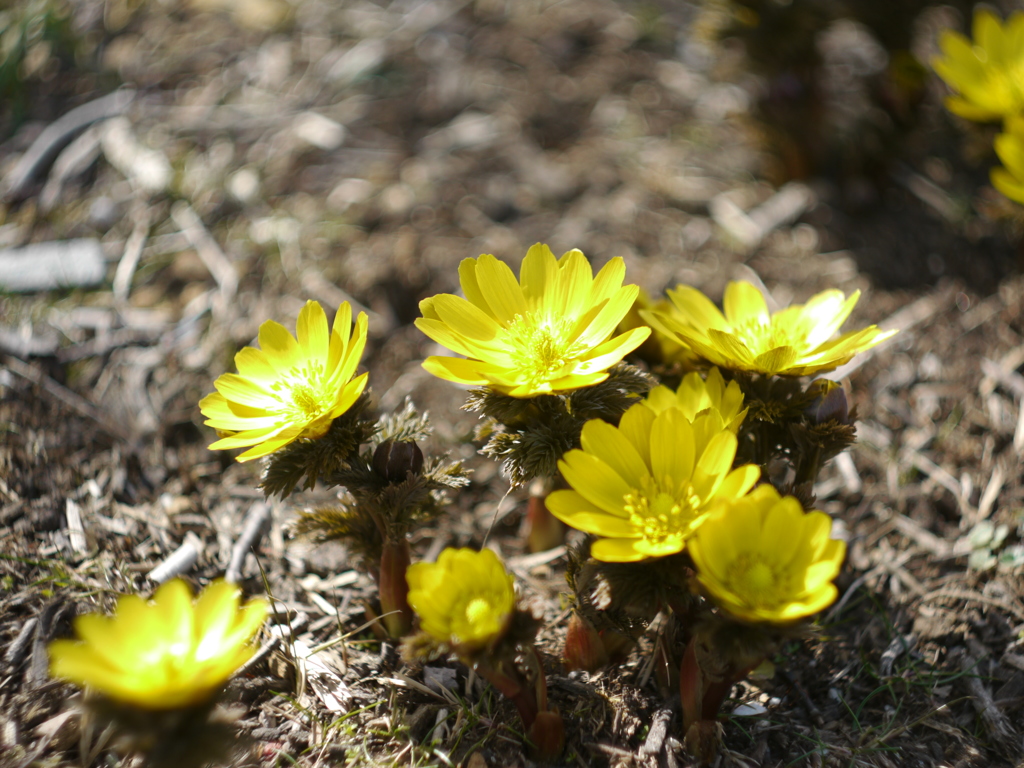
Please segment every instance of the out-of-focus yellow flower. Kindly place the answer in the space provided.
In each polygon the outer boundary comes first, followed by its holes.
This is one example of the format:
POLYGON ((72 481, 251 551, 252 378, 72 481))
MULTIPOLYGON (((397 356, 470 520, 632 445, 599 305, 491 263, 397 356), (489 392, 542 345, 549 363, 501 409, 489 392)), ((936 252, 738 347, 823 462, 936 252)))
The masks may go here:
POLYGON ((437 377, 465 385, 489 387, 514 397, 524 398, 587 387, 607 379, 608 369, 641 344, 650 333, 650 328, 636 328, 613 338, 612 334, 632 304, 639 289, 634 285, 622 286, 626 268, 621 258, 612 259, 595 277, 585 256, 578 250, 569 251, 557 260, 545 244, 531 246, 523 261, 518 282, 508 266, 489 254, 463 260, 458 271, 465 298, 443 293, 420 302, 421 317, 415 324, 424 334, 467 359, 433 356, 423 363, 424 368, 437 377))
POLYGON ((245 347, 234 357, 238 373, 223 374, 213 383, 217 391, 203 398, 199 405, 208 425, 218 430, 222 437, 208 447, 212 450, 250 447, 236 459, 245 461, 267 455, 300 438, 317 438, 325 434, 334 419, 346 412, 358 399, 366 385, 367 373, 353 378, 365 346, 367 335, 367 316, 361 312, 351 333, 351 308, 347 301, 342 303, 335 317, 333 329, 329 330, 325 312, 316 301, 308 301, 299 314, 296 327, 297 339, 275 320, 261 324, 258 337, 260 349, 245 347))
POLYGON ((409 587, 408 603, 420 617, 421 629, 436 640, 452 646, 458 653, 468 653, 485 648, 501 638, 507 630, 515 609, 514 577, 508 573, 495 553, 487 548, 478 552, 468 548, 458 549, 446 548, 435 563, 418 562, 408 567, 406 575, 409 587))
POLYGON ((679 408, 671 407, 658 413, 641 402, 627 410, 617 428, 601 420, 589 420, 582 429, 580 450, 568 451, 558 466, 573 490, 558 490, 548 496, 547 509, 570 526, 600 537, 591 548, 592 557, 607 562, 631 562, 680 552, 716 501, 737 499, 747 493, 759 477, 759 469, 752 464, 731 470, 738 444, 736 435, 728 429, 719 411, 709 408, 691 422, 679 408))
POLYGON ((744 398, 738 383, 732 380, 727 386, 718 368, 712 367, 704 380, 697 372, 687 373, 676 392, 663 385, 659 385, 651 390, 643 402, 656 413, 660 413, 670 408, 678 408, 691 423, 701 414, 711 409, 719 413, 727 429, 737 432, 747 412, 743 405, 744 398))
POLYGON ((933 59, 932 66, 944 81, 960 95, 948 96, 944 104, 953 113, 973 121, 995 121, 1024 111, 1024 12, 1015 12, 1003 25, 996 15, 986 10, 979 10, 974 13, 973 28, 973 42, 954 30, 944 30, 939 41, 944 56, 933 59))
POLYGON ((257 598, 240 607, 240 589, 222 580, 210 584, 194 602, 186 582, 176 579, 160 586, 150 603, 135 595, 120 597, 114 615, 84 614, 73 621, 80 641, 56 640, 49 645, 51 675, 97 691, 121 703, 154 710, 182 708, 207 702, 256 651, 250 642, 267 615, 267 603, 257 598))
POLYGON ((845 554, 845 542, 830 539, 831 519, 820 511, 805 512, 794 497, 782 498, 771 485, 763 484, 745 497, 721 506, 705 520, 689 543, 689 552, 697 568, 697 579, 717 605, 736 618, 755 623, 789 624, 821 611, 837 598, 837 590, 832 581, 839 574, 845 554))
POLYGON ((1006 120, 1006 132, 997 136, 994 145, 997 154, 1005 167, 993 168, 990 175, 993 186, 1006 197, 1018 203, 1024 204, 1024 116, 1014 116, 1006 120))
POLYGON ((771 315, 764 298, 756 287, 746 282, 729 282, 724 293, 724 316, 702 292, 682 284, 668 294, 679 314, 646 311, 645 317, 652 325, 678 338, 706 360, 722 368, 772 375, 801 376, 830 371, 847 362, 855 355, 894 335, 896 331, 882 331, 873 326, 832 338, 851 312, 860 295, 858 290, 848 298, 839 290, 822 291, 804 305, 793 305, 771 315))
MULTIPOLYGON (((674 337, 670 337, 656 328, 652 328, 650 337, 636 350, 641 357, 669 365, 676 364, 693 367, 698 361, 697 356, 674 337)), ((662 298, 654 302, 646 291, 641 288, 634 303, 618 326, 621 331, 626 331, 640 327, 650 327, 640 314, 646 310, 662 311, 671 313, 675 310, 666 299, 662 298)))

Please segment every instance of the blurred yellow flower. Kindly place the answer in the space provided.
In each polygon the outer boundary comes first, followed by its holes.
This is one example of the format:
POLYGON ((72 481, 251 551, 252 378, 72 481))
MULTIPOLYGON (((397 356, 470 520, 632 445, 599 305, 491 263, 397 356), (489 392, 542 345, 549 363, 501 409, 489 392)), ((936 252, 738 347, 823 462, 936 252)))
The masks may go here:
POLYGON ((728 429, 736 434, 747 412, 743 406, 744 396, 737 382, 732 381, 727 384, 718 368, 712 367, 704 380, 697 372, 687 373, 676 392, 666 386, 660 385, 652 389, 643 402, 656 413, 660 413, 670 408, 679 408, 691 423, 699 415, 710 409, 717 411, 728 429))
POLYGON ((591 546, 592 557, 607 562, 631 562, 680 552, 716 501, 737 499, 747 493, 759 477, 759 469, 751 464, 732 470, 738 443, 736 435, 730 431, 718 410, 707 409, 691 422, 680 408, 669 407, 659 413, 640 402, 625 412, 618 428, 600 420, 589 420, 582 429, 581 449, 567 452, 558 467, 573 490, 558 490, 548 496, 547 505, 552 514, 576 529, 602 537, 591 546))
POLYGON ((793 305, 771 315, 764 298, 756 287, 746 282, 729 282, 724 293, 724 315, 699 290, 681 285, 668 294, 679 314, 647 312, 643 315, 653 326, 677 337, 701 357, 722 368, 772 375, 801 376, 832 370, 849 361, 855 355, 894 335, 896 331, 882 331, 873 326, 832 338, 851 312, 860 295, 858 290, 847 299, 838 289, 821 292, 802 305, 793 305))
POLYGON ((770 484, 763 484, 745 497, 721 506, 705 520, 689 544, 689 552, 697 568, 697 579, 718 606, 738 619, 758 623, 788 624, 815 614, 836 601, 837 590, 832 581, 839 574, 845 555, 845 543, 830 538, 831 519, 820 511, 805 512, 794 497, 782 498, 770 484))
POLYGON ((135 595, 120 597, 114 615, 84 614, 73 621, 80 641, 56 640, 49 645, 51 675, 99 692, 119 702, 153 710, 182 708, 207 702, 252 655, 256 649, 249 642, 267 617, 267 602, 253 599, 240 608, 240 589, 222 580, 210 584, 194 602, 186 582, 176 579, 159 587, 150 603, 135 595))
POLYGON ((351 308, 347 301, 342 303, 335 317, 333 329, 329 330, 325 312, 316 301, 308 301, 299 314, 297 321, 297 339, 276 321, 266 321, 259 328, 259 348, 245 347, 234 357, 239 373, 222 374, 214 383, 217 392, 207 395, 199 404, 207 425, 217 429, 221 438, 208 447, 213 450, 249 447, 237 460, 245 461, 267 455, 300 438, 317 438, 326 433, 334 419, 347 411, 362 394, 368 374, 353 378, 365 346, 367 335, 367 317, 361 312, 351 333, 351 308))
POLYGON ((612 259, 595 277, 585 256, 578 250, 569 251, 557 260, 546 244, 531 246, 523 261, 518 282, 508 266, 489 254, 463 260, 458 271, 465 299, 442 293, 419 303, 422 316, 415 324, 425 335, 466 358, 430 356, 422 366, 436 377, 466 385, 489 387, 514 397, 524 398, 587 387, 607 379, 608 369, 637 347, 649 336, 649 328, 636 328, 613 338, 612 334, 632 304, 639 289, 634 285, 622 286, 626 268, 621 258, 612 259))
POLYGON ((496 554, 488 549, 481 550, 445 548, 435 563, 418 562, 408 567, 406 574, 409 588, 407 601, 420 618, 421 629, 436 640, 450 645, 459 653, 466 653, 485 648, 503 637, 513 616, 515 605, 514 577, 507 572, 496 554))
POLYGON ((964 118, 976 121, 995 121, 1024 111, 1024 12, 1013 13, 1004 25, 995 14, 986 10, 976 10, 973 21, 973 42, 954 30, 944 30, 939 41, 944 56, 933 59, 932 66, 942 79, 960 95, 948 96, 945 102, 947 109, 964 118))
POLYGON ((994 145, 997 154, 1005 167, 992 169, 990 177, 993 185, 998 191, 1011 200, 1024 205, 1024 116, 1014 116, 1006 120, 1006 132, 997 136, 994 145))

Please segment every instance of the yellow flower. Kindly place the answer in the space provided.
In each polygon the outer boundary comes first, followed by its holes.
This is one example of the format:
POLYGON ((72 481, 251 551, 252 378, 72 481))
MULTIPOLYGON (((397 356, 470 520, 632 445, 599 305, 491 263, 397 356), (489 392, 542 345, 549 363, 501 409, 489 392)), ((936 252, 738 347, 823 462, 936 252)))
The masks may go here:
POLYGON ((558 490, 548 496, 547 505, 552 514, 576 529, 603 537, 594 542, 590 552, 594 558, 608 562, 631 562, 680 552, 716 501, 736 499, 747 493, 759 477, 759 469, 752 464, 731 470, 738 444, 736 435, 728 429, 718 410, 706 410, 691 423, 682 410, 674 406, 657 413, 641 402, 626 410, 618 428, 600 420, 587 421, 581 433, 582 450, 570 450, 559 463, 560 471, 573 490, 558 490))
POLYGON ((816 295, 805 305, 794 305, 770 315, 763 295, 748 282, 729 282, 724 293, 724 315, 699 290, 681 285, 668 293, 679 315, 650 311, 644 315, 652 325, 677 337, 703 358, 722 368, 773 375, 802 376, 832 370, 848 361, 856 354, 872 347, 893 335, 897 331, 882 331, 873 326, 832 338, 852 310, 860 295, 858 290, 847 299, 839 290, 825 291, 816 295))
POLYGON ((262 600, 253 600, 239 608, 240 592, 236 586, 220 580, 213 583, 194 601, 186 582, 176 579, 161 586, 150 603, 135 595, 120 597, 114 617, 88 613, 75 618, 74 625, 81 642, 57 639, 49 645, 52 675, 95 690, 123 703, 153 710, 182 708, 207 702, 256 651, 249 642, 266 618, 267 604, 262 600))
POLYGON ((435 563, 416 563, 408 567, 406 575, 409 587, 408 603, 420 617, 421 629, 438 641, 451 645, 459 652, 469 652, 481 649, 500 639, 506 632, 515 608, 514 580, 493 551, 486 549, 477 552, 468 548, 458 549, 446 548, 435 563))
POLYGON ((458 271, 465 299, 444 293, 420 302, 422 316, 415 324, 424 334, 467 359, 432 356, 422 366, 436 377, 466 385, 489 387, 514 397, 524 398, 587 387, 607 379, 607 370, 644 342, 651 330, 640 327, 610 338, 639 291, 636 285, 622 286, 626 266, 621 258, 612 259, 595 277, 585 256, 578 250, 569 251, 557 260, 545 244, 531 246, 523 261, 518 282, 508 266, 489 254, 463 260, 458 271))
POLYGON ((831 519, 819 510, 806 513, 794 497, 782 498, 771 485, 763 484, 742 499, 723 505, 707 518, 689 544, 689 552, 697 568, 697 579, 717 605, 738 619, 758 623, 788 624, 815 614, 834 602, 838 591, 831 581, 839 574, 845 554, 845 542, 830 539, 831 519))
POLYGON ((687 374, 676 392, 661 384, 651 390, 643 402, 657 414, 674 407, 681 410, 686 418, 692 422, 699 415, 710 409, 717 411, 729 430, 736 434, 747 412, 743 405, 744 398, 738 383, 732 380, 727 386, 718 368, 712 367, 708 373, 706 380, 701 378, 697 371, 687 374))
POLYGON ((944 30, 939 41, 944 56, 933 59, 932 66, 944 81, 960 94, 946 98, 946 107, 955 114, 974 121, 992 121, 1020 113, 1024 108, 1024 13, 1018 12, 1011 15, 1004 26, 991 11, 979 10, 974 13, 973 28, 974 43, 956 31, 944 30))
POLYGON ((326 433, 334 419, 347 411, 356 401, 365 387, 367 374, 353 378, 366 342, 368 318, 360 312, 350 337, 351 308, 347 301, 341 304, 330 332, 324 311, 316 301, 308 301, 299 314, 297 321, 297 339, 276 321, 266 321, 259 329, 259 348, 245 347, 234 357, 239 374, 229 373, 219 376, 214 385, 218 391, 205 397, 199 404, 207 425, 219 430, 221 438, 208 447, 213 450, 249 447, 237 460, 245 461, 267 455, 300 438, 317 438, 326 433))
POLYGON ((997 154, 1005 167, 992 169, 990 178, 993 185, 998 191, 1011 200, 1024 205, 1024 116, 1014 116, 1006 120, 1006 132, 997 136, 994 145, 997 154))

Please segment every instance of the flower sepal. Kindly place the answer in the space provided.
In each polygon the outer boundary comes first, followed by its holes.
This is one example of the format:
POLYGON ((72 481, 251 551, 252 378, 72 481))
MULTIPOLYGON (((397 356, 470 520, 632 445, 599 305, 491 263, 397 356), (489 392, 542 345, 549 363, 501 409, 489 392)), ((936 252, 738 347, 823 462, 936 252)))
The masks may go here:
POLYGON ((127 756, 140 755, 144 768, 199 768, 212 765, 231 765, 243 760, 253 749, 254 741, 239 730, 238 725, 245 713, 243 707, 230 707, 217 703, 217 696, 198 705, 182 709, 152 711, 125 704, 98 693, 89 692, 80 697, 76 705, 83 717, 83 725, 98 734, 109 728, 111 735, 110 745, 116 753, 127 756))
POLYGON ((480 453, 503 462, 503 472, 517 487, 535 478, 550 478, 558 473, 558 462, 567 451, 579 446, 581 431, 588 420, 599 419, 616 425, 624 413, 652 388, 654 381, 648 374, 629 364, 619 363, 611 367, 605 380, 586 388, 555 395, 540 395, 527 400, 513 397, 493 389, 471 390, 464 409, 481 413, 484 420, 476 432, 476 438, 486 441, 480 453))
POLYGON ((335 418, 321 436, 314 438, 300 438, 271 454, 267 458, 259 486, 267 497, 274 495, 285 497, 298 487, 308 490, 314 489, 317 483, 330 484, 329 478, 358 459, 360 446, 372 437, 376 429, 376 419, 369 413, 370 391, 365 390, 348 411, 335 418))

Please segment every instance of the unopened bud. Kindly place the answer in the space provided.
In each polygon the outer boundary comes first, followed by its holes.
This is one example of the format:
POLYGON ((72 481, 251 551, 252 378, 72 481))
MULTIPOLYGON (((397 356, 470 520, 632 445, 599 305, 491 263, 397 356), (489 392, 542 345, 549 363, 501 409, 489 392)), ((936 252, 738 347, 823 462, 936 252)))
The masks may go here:
POLYGON ((528 737, 533 746, 533 757, 539 761, 546 762, 556 762, 564 749, 565 739, 563 719, 559 713, 551 711, 543 711, 538 713, 532 725, 528 730, 528 737))
POLYGON ((375 451, 372 461, 372 465, 375 472, 390 483, 399 483, 405 481, 409 473, 416 475, 421 471, 424 463, 424 457, 422 451, 414 441, 394 441, 389 439, 381 443, 375 451))
POLYGON ((811 383, 807 393, 815 397, 804 412, 807 418, 814 424, 822 424, 833 421, 846 425, 849 421, 849 412, 848 403, 845 391, 839 383, 824 379, 819 379, 811 383))
POLYGON ((564 647, 563 656, 567 670, 584 670, 590 672, 596 671, 607 665, 609 658, 600 635, 589 620, 574 611, 570 618, 564 647))

